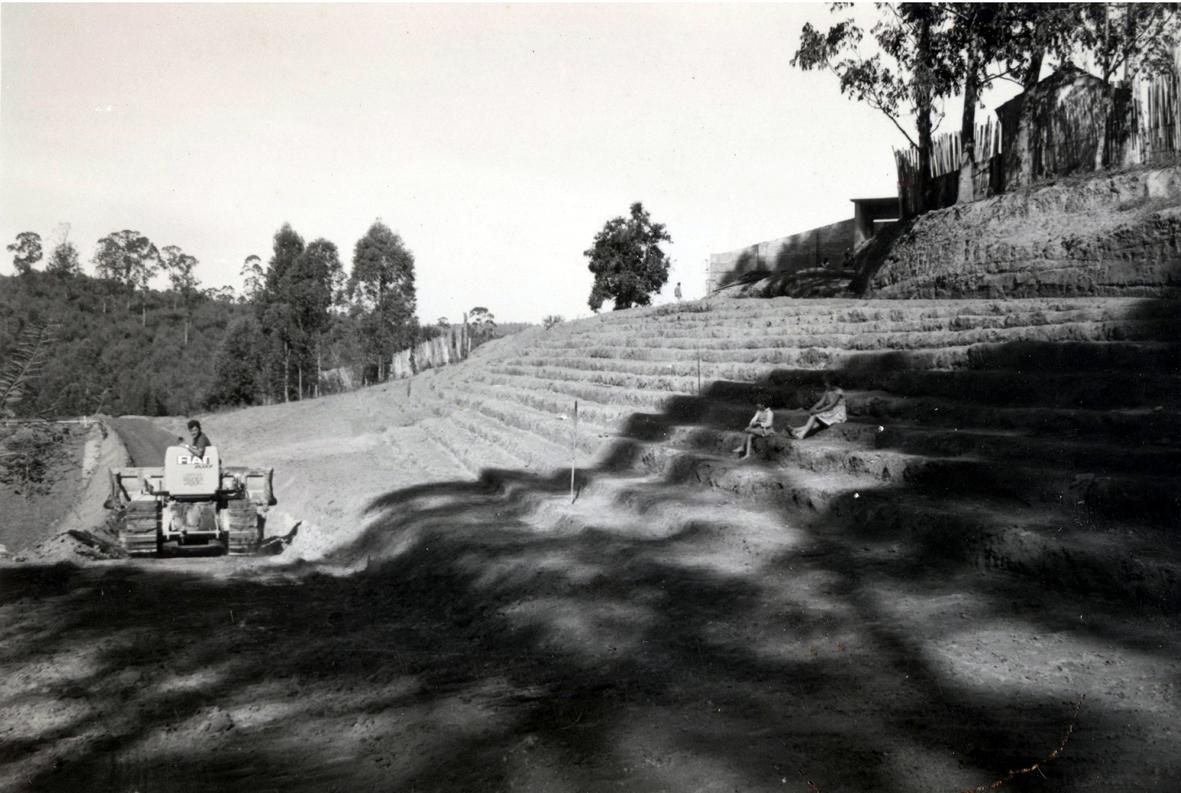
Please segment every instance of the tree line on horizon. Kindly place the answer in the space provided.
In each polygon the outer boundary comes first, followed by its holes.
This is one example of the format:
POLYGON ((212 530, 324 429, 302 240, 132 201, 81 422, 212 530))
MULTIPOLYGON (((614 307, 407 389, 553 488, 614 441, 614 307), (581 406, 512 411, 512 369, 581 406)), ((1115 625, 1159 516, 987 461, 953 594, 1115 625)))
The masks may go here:
MULTIPOLYGON (((42 239, 35 231, 20 232, 8 247, 16 271, 0 294, 0 361, 30 333, 50 334, 53 351, 20 407, 25 415, 57 416, 99 413, 181 415, 201 410, 288 402, 389 379, 393 354, 443 333, 450 323, 445 317, 424 326, 416 316, 415 258, 400 236, 378 218, 355 244, 348 272, 334 243, 322 237, 308 242, 287 222, 274 234, 269 260, 249 254, 241 266, 242 287, 201 288, 197 258, 176 245, 157 246, 147 235, 128 228, 98 239, 92 260, 94 276, 85 274, 65 224, 41 273, 35 267, 45 257, 42 239), (161 273, 170 287, 159 291, 151 286, 161 273)), ((594 278, 588 303, 596 313, 608 299, 616 310, 646 305, 667 280, 670 261, 659 245, 672 239, 637 201, 627 215, 608 220, 585 252, 594 278)), ((475 305, 465 317, 474 344, 524 328, 526 323, 498 325, 490 308, 475 305)), ((547 330, 564 321, 553 313, 542 321, 547 330)))
MULTIPOLYGON (((242 266, 243 288, 202 289, 197 274, 198 260, 174 245, 159 247, 139 231, 123 230, 101 238, 92 259, 94 276, 83 273, 75 247, 62 233, 42 272, 34 267, 44 256, 40 237, 23 231, 9 247, 17 274, 0 280, 0 360, 16 349, 30 333, 49 333, 52 350, 13 415, 42 416, 84 415, 100 412, 179 416, 201 410, 292 401, 388 378, 392 353, 443 332, 447 319, 421 326, 416 316, 414 257, 399 235, 378 219, 356 243, 347 273, 335 244, 320 237, 308 243, 287 223, 274 235, 272 254, 265 263, 258 255, 246 256, 242 266), (167 276, 170 289, 154 290, 150 284, 160 272, 167 276)), ((486 307, 474 307, 473 335, 477 343, 498 334, 494 316, 486 307)), ((511 323, 501 330, 517 330, 524 325, 511 323)))
POLYGON ((252 310, 228 327, 215 362, 214 382, 210 395, 211 405, 252 404, 285 401, 319 395, 325 384, 324 371, 354 367, 365 383, 387 380, 392 353, 438 331, 422 327, 417 320, 414 257, 397 234, 378 219, 354 245, 351 273, 346 273, 335 244, 321 237, 308 243, 287 223, 274 235, 272 255, 266 265, 254 254, 243 262, 244 301, 252 310))

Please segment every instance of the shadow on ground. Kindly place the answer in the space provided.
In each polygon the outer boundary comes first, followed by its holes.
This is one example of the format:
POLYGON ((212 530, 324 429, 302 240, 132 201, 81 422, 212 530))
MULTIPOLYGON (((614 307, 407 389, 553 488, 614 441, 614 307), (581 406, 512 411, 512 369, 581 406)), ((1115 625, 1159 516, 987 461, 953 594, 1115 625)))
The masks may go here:
MULTIPOLYGON (((764 386, 786 393, 812 384, 816 373, 780 372, 763 384, 718 384, 701 399, 676 400, 662 416, 638 418, 599 468, 579 472, 580 499, 570 505, 567 475, 542 477, 518 470, 486 470, 479 481, 440 482, 386 493, 372 501, 366 530, 328 566, 250 570, 226 577, 140 565, 6 568, 0 588, 5 707, 8 727, 0 736, 0 781, 15 790, 634 790, 954 791, 992 782, 1045 759, 1073 728, 1063 755, 1006 785, 1015 791, 1167 790, 1181 773, 1173 730, 1180 651, 1172 612, 1089 586, 1086 575, 1052 581, 1034 569, 1010 576, 946 536, 961 524, 905 526, 895 504, 936 499, 954 517, 958 493, 903 480, 808 507, 782 499, 758 513, 735 501, 733 521, 694 506, 707 495, 700 476, 721 475, 717 461, 691 460, 659 478, 639 478, 631 470, 657 428, 712 424, 709 403, 764 386)), ((891 375, 870 367, 838 373, 847 380, 891 375)), ((792 471, 777 469, 782 487, 790 491, 792 471)))

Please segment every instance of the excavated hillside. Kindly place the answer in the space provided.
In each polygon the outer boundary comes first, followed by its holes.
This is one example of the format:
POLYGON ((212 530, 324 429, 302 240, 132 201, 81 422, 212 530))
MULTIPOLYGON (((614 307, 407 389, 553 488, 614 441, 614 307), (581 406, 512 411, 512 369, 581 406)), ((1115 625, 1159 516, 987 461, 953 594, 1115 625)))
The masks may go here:
POLYGON ((283 534, 300 521, 297 538, 280 557, 114 561, 77 566, 9 565, 1 574, 0 786, 16 790, 100 790, 959 791, 1000 782, 1023 791, 1168 791, 1179 787, 1181 544, 1176 532, 1181 480, 1181 314, 1169 299, 1115 298, 914 301, 792 300, 711 300, 620 312, 489 342, 461 364, 340 396, 202 417, 207 433, 234 464, 274 466, 278 500, 267 531, 283 534), (782 433, 815 399, 826 371, 846 390, 851 420, 799 442, 782 433), (768 395, 780 433, 744 462, 731 454, 761 392, 768 395))
POLYGON ((1121 173, 1083 174, 923 215, 905 227, 891 243, 871 282, 869 272, 858 276, 858 291, 868 282, 874 296, 902 298, 977 297, 1003 298, 1095 295, 1181 297, 1181 166, 1140 168, 1121 173))

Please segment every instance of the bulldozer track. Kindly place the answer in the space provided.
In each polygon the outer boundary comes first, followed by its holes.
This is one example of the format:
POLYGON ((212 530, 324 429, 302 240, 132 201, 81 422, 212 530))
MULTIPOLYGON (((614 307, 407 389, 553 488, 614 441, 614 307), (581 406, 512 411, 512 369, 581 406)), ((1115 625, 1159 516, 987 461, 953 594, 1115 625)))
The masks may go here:
POLYGON ((120 542, 127 552, 134 555, 155 555, 159 549, 160 508, 156 501, 150 502, 131 502, 127 506, 123 516, 122 528, 120 532, 120 542))
POLYGON ((229 515, 228 528, 228 551, 232 554, 248 554, 256 551, 260 543, 259 517, 256 509, 252 503, 244 499, 235 499, 228 502, 226 509, 229 515))

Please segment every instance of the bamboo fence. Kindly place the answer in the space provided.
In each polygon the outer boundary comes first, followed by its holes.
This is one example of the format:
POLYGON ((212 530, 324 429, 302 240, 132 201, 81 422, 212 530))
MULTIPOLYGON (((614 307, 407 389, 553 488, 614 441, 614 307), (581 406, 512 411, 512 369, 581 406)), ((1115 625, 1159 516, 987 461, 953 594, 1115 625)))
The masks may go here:
MULTIPOLYGON (((1038 127, 1030 131, 1032 169, 1035 179, 1070 173, 1118 167, 1172 163, 1181 161, 1181 107, 1178 72, 1135 79, 1131 88, 1115 89, 1102 101, 1078 99, 1055 105, 1035 122, 1038 127)), ((999 165, 1005 146, 999 121, 991 117, 976 127, 973 160, 976 166, 971 201, 1004 191, 1004 176, 999 165)), ((933 189, 938 207, 957 201, 956 190, 947 188, 964 163, 964 148, 959 131, 942 134, 932 141, 929 171, 931 180, 947 179, 947 184, 933 189)), ((901 208, 905 216, 916 215, 919 205, 918 148, 894 150, 901 208)))
POLYGON ((438 368, 465 359, 471 351, 470 327, 466 324, 449 326, 443 334, 432 339, 424 341, 414 347, 399 351, 392 356, 390 374, 391 379, 407 378, 425 369, 438 368))

